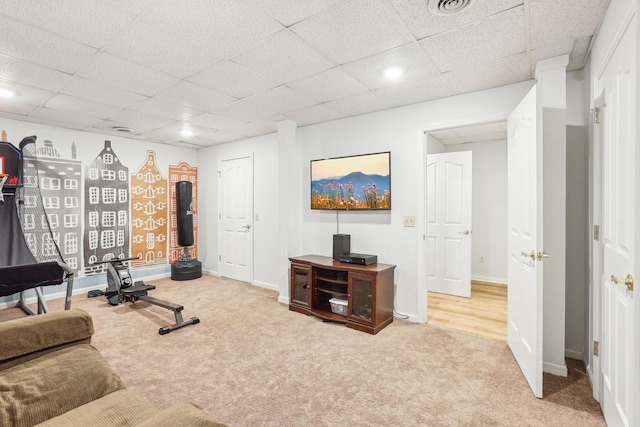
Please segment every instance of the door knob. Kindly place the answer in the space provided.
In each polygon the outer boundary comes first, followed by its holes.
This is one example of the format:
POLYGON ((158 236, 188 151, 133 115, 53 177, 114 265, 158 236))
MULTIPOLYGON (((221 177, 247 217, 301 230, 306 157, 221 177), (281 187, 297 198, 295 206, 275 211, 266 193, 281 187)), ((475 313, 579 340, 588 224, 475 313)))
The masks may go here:
POLYGON ((536 255, 534 251, 532 249, 532 251, 528 253, 523 251, 521 253, 522 256, 529 257, 533 260, 537 259, 536 258, 536 255))
POLYGON ((471 234, 471 231, 469 230, 466 230, 458 232, 463 235, 467 235, 471 234))
POLYGON ((633 278, 631 274, 627 274, 626 278, 619 278, 613 275, 611 275, 611 281, 617 284, 624 284, 629 289, 627 290, 633 291, 634 287, 633 278))
POLYGON ((251 225, 245 225, 241 227, 245 229, 248 231, 251 227, 251 225))

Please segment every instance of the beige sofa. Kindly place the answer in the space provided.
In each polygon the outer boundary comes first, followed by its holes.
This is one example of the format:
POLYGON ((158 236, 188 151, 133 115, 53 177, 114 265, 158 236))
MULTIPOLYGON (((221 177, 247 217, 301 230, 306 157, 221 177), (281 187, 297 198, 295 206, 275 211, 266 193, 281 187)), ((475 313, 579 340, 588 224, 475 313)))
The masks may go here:
POLYGON ((0 323, 0 426, 6 427, 39 425, 48 426, 224 426, 194 403, 182 403, 162 411, 134 392, 127 389, 96 348, 89 343, 94 332, 93 323, 89 314, 78 309, 27 317, 0 323))

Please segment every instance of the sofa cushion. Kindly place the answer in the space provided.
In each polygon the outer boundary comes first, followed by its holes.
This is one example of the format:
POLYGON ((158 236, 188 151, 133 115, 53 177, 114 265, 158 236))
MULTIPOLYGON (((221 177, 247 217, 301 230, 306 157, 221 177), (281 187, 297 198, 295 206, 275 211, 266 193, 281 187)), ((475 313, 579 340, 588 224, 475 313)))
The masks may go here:
POLYGON ((45 353, 80 341, 88 343, 94 331, 92 319, 88 313, 79 309, 60 311, 17 319, 0 323, 0 370, 40 356, 45 353))
POLYGON ((95 427, 100 427, 108 425, 115 425, 123 427, 135 426, 152 416, 159 411, 156 407, 136 393, 127 389, 119 390, 58 416, 37 425, 39 427, 65 427, 72 426, 95 427))
POLYGON ((178 426, 201 427, 226 427, 226 425, 219 422, 197 405, 191 402, 184 402, 163 410, 137 426, 142 427, 173 427, 178 426))
POLYGON ((111 369, 106 361, 94 347, 88 344, 81 344, 55 351, 13 367, 0 371, 0 426, 30 426, 54 417, 125 387, 122 381, 111 369))

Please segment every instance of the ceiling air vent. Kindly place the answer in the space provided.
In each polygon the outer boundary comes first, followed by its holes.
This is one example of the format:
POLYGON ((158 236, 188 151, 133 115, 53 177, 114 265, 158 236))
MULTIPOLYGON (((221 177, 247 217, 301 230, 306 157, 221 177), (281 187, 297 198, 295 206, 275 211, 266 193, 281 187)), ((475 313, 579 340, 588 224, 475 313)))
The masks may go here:
POLYGON ((442 16, 446 16, 454 14, 459 12, 465 9, 471 4, 472 0, 429 0, 428 3, 429 10, 435 15, 442 16))
POLYGON ((132 130, 134 129, 125 127, 117 126, 113 126, 112 129, 118 132, 126 133, 130 133, 134 131, 132 130))

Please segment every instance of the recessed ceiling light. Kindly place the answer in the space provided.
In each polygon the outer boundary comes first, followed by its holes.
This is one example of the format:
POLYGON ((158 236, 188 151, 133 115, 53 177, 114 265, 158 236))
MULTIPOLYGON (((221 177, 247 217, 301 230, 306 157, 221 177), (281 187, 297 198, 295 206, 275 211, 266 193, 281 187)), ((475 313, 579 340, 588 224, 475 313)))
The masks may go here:
POLYGON ((385 77, 389 78, 390 79, 394 79, 400 77, 404 72, 404 71, 401 67, 393 66, 395 67, 390 67, 385 70, 384 73, 385 77))
POLYGON ((186 128, 185 128, 181 130, 181 134, 184 136, 192 136, 194 134, 193 130, 186 128))
POLYGON ((7 88, 0 88, 0 96, 3 97, 10 98, 16 95, 17 94, 13 91, 7 88))

